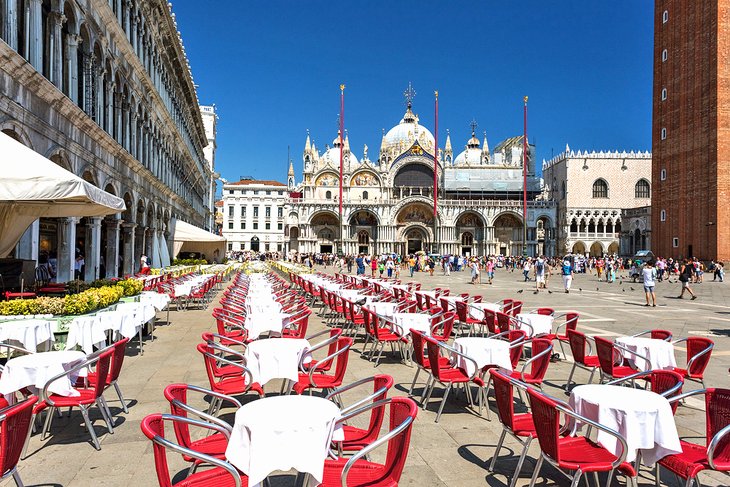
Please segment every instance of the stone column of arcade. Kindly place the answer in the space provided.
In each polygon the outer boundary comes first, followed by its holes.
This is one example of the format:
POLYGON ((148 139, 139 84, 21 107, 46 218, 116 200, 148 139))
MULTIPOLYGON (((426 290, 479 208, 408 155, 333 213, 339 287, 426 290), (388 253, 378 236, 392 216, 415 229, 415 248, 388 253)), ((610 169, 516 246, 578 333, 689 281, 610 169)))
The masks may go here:
POLYGON ((58 229, 57 271, 57 282, 67 282, 74 279, 75 248, 76 236, 76 228, 77 218, 76 217, 64 218, 59 220, 58 229))
POLYGON ((124 251, 123 256, 122 275, 129 275, 134 273, 137 260, 135 258, 135 236, 136 224, 132 223, 123 223, 122 226, 124 251))
POLYGON ((112 219, 107 219, 104 221, 106 230, 107 240, 106 238, 107 244, 105 251, 105 260, 106 278, 114 278, 119 276, 119 241, 121 220, 116 217, 112 219))
POLYGON ((85 241, 85 267, 84 280, 89 282, 98 279, 99 275, 101 250, 101 217, 92 217, 87 219, 85 241))
POLYGON ((148 227, 145 232, 145 254, 148 258, 150 263, 154 268, 154 262, 159 262, 158 250, 155 247, 156 228, 152 227, 148 227))
POLYGON ((146 227, 138 225, 136 229, 136 240, 133 254, 134 256, 133 271, 131 272, 136 273, 140 268, 140 264, 141 256, 145 253, 146 245, 146 227))

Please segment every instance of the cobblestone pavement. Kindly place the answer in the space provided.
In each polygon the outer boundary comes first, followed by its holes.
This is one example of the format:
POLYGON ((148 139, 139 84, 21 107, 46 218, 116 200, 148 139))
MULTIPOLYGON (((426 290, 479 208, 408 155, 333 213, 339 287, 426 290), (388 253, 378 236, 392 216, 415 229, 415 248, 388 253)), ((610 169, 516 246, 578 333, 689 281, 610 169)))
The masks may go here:
MULTIPOLYGON (((135 346, 130 348, 119 382, 129 404, 129 414, 123 414, 114 393, 106 394, 116 421, 115 435, 107 434, 98 411, 91 412, 103 449, 97 452, 91 445, 78 411, 54 420, 50 438, 42 442, 37 434, 31 438, 28 457, 20 463, 20 471, 26 486, 157 486, 151 444, 140 432, 140 423, 146 414, 170 411, 161 391, 168 383, 183 382, 208 386, 202 358, 195 349, 202 332, 214 328, 210 305, 206 310, 172 311, 170 324, 165 323, 165 312, 159 314, 154 343, 147 341, 144 356, 137 355, 135 346)), ((571 293, 565 295, 558 275, 549 284, 551 292, 534 293, 534 282, 523 282, 521 273, 497 269, 494 285, 470 285, 468 272, 455 272, 448 276, 417 273, 413 279, 423 283, 423 288, 448 287, 453 293, 466 292, 483 295, 486 302, 508 297, 521 298, 527 310, 540 305, 554 307, 557 312, 576 309, 581 314, 579 328, 591 335, 620 336, 651 328, 664 328, 672 331, 675 337, 713 333, 716 346, 706 376, 708 386, 727 387, 730 362, 730 314, 728 285, 723 283, 707 282, 692 286, 700 298, 694 301, 677 299, 680 283, 658 283, 657 292, 659 306, 645 309, 642 287, 622 278, 611 284, 597 281, 594 275, 576 275, 571 293)), ((408 459, 401 484, 425 486, 505 486, 516 465, 515 442, 507 440, 493 475, 487 469, 502 428, 493 413, 491 422, 468 409, 463 393, 450 397, 440 422, 433 422, 441 393, 436 392, 427 409, 420 411, 414 427, 408 459)), ((360 356, 361 342, 357 341, 351 354, 346 383, 378 373, 392 374, 396 383, 392 395, 402 395, 408 391, 415 369, 399 362, 398 356, 388 354, 377 368, 360 356)), ((700 401, 691 400, 678 409, 677 418, 680 434, 701 443, 704 432, 704 415, 700 401)), ((549 365, 545 391, 558 397, 567 397, 562 389, 571 366, 568 360, 549 365)), ((528 485, 538 450, 536 443, 530 450, 518 485, 528 485)), ((538 485, 569 485, 555 470, 545 467, 538 485)), ((701 476, 703 485, 729 485, 730 477, 713 473, 701 476)), ((170 455, 171 466, 179 481, 186 466, 178 455, 170 455)), ((294 485, 293 474, 274 477, 273 487, 294 485)), ((654 485, 653 473, 644 469, 639 480, 641 485, 654 485)), ((663 485, 681 485, 665 472, 662 477, 663 485)), ((310 334, 324 327, 318 317, 310 324, 310 334)), ((276 382, 266 385, 267 393, 278 394, 279 386, 276 382)), ((684 350, 676 349, 678 363, 684 363, 684 350)), ((577 371, 577 380, 586 382, 588 373, 577 371)), ((5 480, 0 486, 14 485, 12 480, 5 480)), ((685 389, 699 387, 690 382, 685 389)))

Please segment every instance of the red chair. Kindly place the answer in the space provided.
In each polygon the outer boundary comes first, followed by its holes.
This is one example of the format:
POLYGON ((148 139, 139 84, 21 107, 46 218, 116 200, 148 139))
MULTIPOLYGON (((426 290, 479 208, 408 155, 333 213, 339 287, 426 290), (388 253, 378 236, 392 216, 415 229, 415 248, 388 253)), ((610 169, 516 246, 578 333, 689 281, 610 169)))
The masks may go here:
POLYGON ((442 342, 447 342, 450 338, 453 330, 456 313, 448 311, 438 316, 433 316, 431 320, 431 337, 442 342))
MULTIPOLYGON (((187 418, 189 414, 195 415, 200 419, 217 425, 231 431, 232 427, 219 418, 212 416, 192 407, 188 403, 189 391, 209 396, 213 399, 231 403, 237 408, 241 408, 241 403, 234 398, 211 390, 188 384, 177 383, 168 385, 164 390, 164 396, 170 403, 171 415, 187 418)), ((173 426, 178 443, 184 448, 225 460, 225 450, 228 444, 229 436, 220 432, 214 433, 197 440, 193 440, 190 434, 189 424, 184 422, 174 422, 173 426)), ((189 473, 193 473, 195 467, 202 462, 188 455, 183 455, 183 459, 187 462, 194 462, 189 473)))
POLYGON ((681 368, 675 367, 673 370, 683 376, 686 380, 690 380, 701 383, 705 388, 704 379, 704 372, 709 363, 714 343, 711 339, 702 337, 687 337, 689 338, 680 339, 674 342, 674 344, 686 342, 687 358, 687 363, 685 368, 681 368))
POLYGON ((211 430, 226 435, 227 431, 218 425, 182 417, 160 414, 153 414, 144 418, 140 426, 145 436, 153 441, 153 452, 159 487, 247 487, 248 481, 246 476, 238 472, 236 468, 224 460, 213 457, 184 447, 165 437, 164 421, 172 422, 174 426, 179 423, 203 429, 211 430), (166 452, 167 449, 190 457, 199 462, 213 465, 213 468, 190 475, 180 481, 173 484, 170 475, 166 452))
POLYGON ((346 337, 339 337, 337 341, 337 351, 324 359, 318 364, 310 368, 308 372, 304 373, 300 372, 298 382, 294 385, 292 390, 296 393, 300 394, 309 389, 324 389, 327 393, 341 386, 346 372, 348 361, 350 348, 353 342, 352 338, 346 337), (335 370, 334 374, 327 374, 321 371, 321 363, 336 359, 335 370))
POLYGON ((570 390, 571 381, 576 368, 580 368, 591 372, 589 377, 588 384, 592 382, 593 376, 595 372, 600 366, 598 355, 591 355, 592 347, 584 334, 576 330, 568 329, 567 333, 573 358, 573 365, 570 372, 566 386, 566 390, 570 390), (589 348, 586 355, 586 344, 589 348))
MULTIPOLYGON (((421 370, 423 370, 429 375, 425 386, 422 392, 421 399, 422 402, 431 384, 432 377, 429 359, 426 349, 426 344, 423 333, 417 330, 410 329, 413 351, 412 359, 416 364, 416 371, 410 388, 408 394, 411 396, 421 370)), ((439 367, 444 367, 448 368, 450 365, 450 361, 449 357, 439 356, 439 367)))
MULTIPOLYGON (((242 364, 215 354, 216 348, 208 344, 201 343, 197 345, 197 349, 203 356, 210 387, 215 392, 228 396, 243 394, 252 391, 263 397, 264 393, 262 386, 258 382, 253 382, 251 372, 242 364), (221 371, 220 364, 231 366, 230 372, 221 371)), ((215 414, 215 401, 213 401, 207 414, 215 414)), ((227 351, 242 358, 242 355, 229 349, 227 351)))
MULTIPOLYGON (((631 381, 638 379, 644 379, 649 382, 651 391, 655 393, 663 396, 669 399, 681 393, 682 388, 684 381, 683 377, 679 374, 670 370, 652 370, 650 371, 643 371, 623 378, 608 382, 608 385, 618 385, 624 382, 631 381)), ((671 404, 673 413, 676 413, 678 403, 674 402, 671 404)))
MULTIPOLYGON (((343 424, 344 440, 336 442, 339 453, 359 451, 376 441, 380 431, 384 417, 384 408, 372 408, 367 428, 363 429, 352 425, 343 424)), ((325 397, 333 400, 339 405, 343 404, 340 398, 341 394, 372 382, 373 393, 348 406, 341 409, 341 414, 347 414, 356 410, 365 405, 386 399, 388 392, 392 387, 394 382, 393 378, 388 375, 382 374, 366 378, 338 388, 325 397)))
POLYGON ((537 386, 541 388, 545 376, 550 363, 551 353, 553 348, 550 340, 542 338, 536 338, 531 340, 532 356, 523 366, 520 371, 513 371, 509 377, 519 380, 524 383, 537 386))
POLYGON ((509 377, 509 372, 494 368, 491 373, 497 405, 498 416, 503 429, 488 470, 493 471, 505 438, 508 433, 523 446, 514 474, 510 483, 510 487, 514 487, 518 478, 526 455, 532 440, 537 436, 531 413, 514 414, 514 391, 512 387, 516 386, 526 390, 526 385, 509 377))
POLYGON ((556 320, 563 317, 566 318, 564 322, 557 325, 555 329, 555 333, 551 333, 543 337, 553 341, 557 340, 561 348, 562 357, 565 357, 565 352, 563 347, 563 343, 569 343, 568 330, 576 330, 579 318, 579 314, 576 312, 567 312, 562 315, 555 317, 556 320), (560 334, 560 328, 564 328, 563 334, 560 334))
POLYGON ((511 310, 514 300, 509 298, 505 298, 497 303, 501 306, 501 311, 504 313, 511 314, 511 310))
POLYGON ((344 416, 342 420, 347 420, 358 414, 362 414, 373 408, 382 408, 389 405, 389 432, 385 435, 359 451, 349 458, 339 458, 325 461, 323 481, 321 485, 325 487, 340 487, 344 486, 353 487, 397 486, 401 476, 407 458, 410 442, 411 429, 417 413, 417 407, 413 400, 403 397, 396 397, 377 402, 344 416), (381 464, 365 460, 368 454, 387 442, 388 447, 385 457, 385 463, 381 464))
POLYGON ((57 409, 79 407, 95 448, 101 450, 99 442, 88 414, 90 407, 95 404, 101 413, 110 434, 114 433, 112 420, 105 400, 102 394, 106 386, 112 358, 114 351, 113 347, 108 347, 68 370, 49 379, 43 388, 41 398, 45 398, 36 405, 33 412, 37 414, 48 408, 41 439, 46 437, 57 409), (89 388, 76 388, 80 395, 71 397, 49 393, 49 386, 58 379, 78 373, 81 369, 88 367, 96 363, 96 369, 94 379, 89 388))
POLYGON ((615 343, 602 337, 596 336, 594 338, 600 369, 602 382, 607 379, 614 379, 626 377, 635 373, 637 371, 628 365, 616 365, 623 362, 622 354, 616 348, 615 343))
POLYGON ((681 440, 682 453, 666 456, 657 462, 655 474, 659 480, 659 466, 663 467, 678 476, 686 480, 686 487, 692 487, 699 473, 705 470, 714 470, 724 472, 730 471, 730 440, 728 436, 730 429, 730 389, 709 388, 711 389, 695 390, 671 398, 669 403, 675 403, 687 397, 701 394, 705 395, 706 429, 706 445, 700 445, 681 440))
POLYGON ((374 366, 377 367, 384 351, 385 344, 390 344, 393 352, 395 351, 395 346, 397 345, 401 354, 401 358, 405 361, 405 353, 403 348, 408 342, 408 338, 397 334, 388 327, 380 326, 380 320, 374 312, 363 308, 365 313, 369 314, 369 326, 372 332, 374 341, 369 359, 375 355, 375 352, 379 350, 374 366))
POLYGON ((12 475, 17 487, 24 487, 18 470, 17 465, 21 457, 26 439, 30 435, 34 413, 34 406, 38 400, 37 396, 31 395, 23 401, 3 409, 0 413, 0 480, 12 475))
POLYGON ((548 316, 554 316, 554 310, 553 308, 545 307, 539 307, 529 313, 533 313, 548 316))
MULTIPOLYGON (((130 339, 124 338, 112 344, 113 352, 110 367, 106 380, 105 390, 113 386, 121 403, 123 411, 127 413, 129 412, 121 390, 118 384, 118 379, 120 374, 124 359, 127 345, 130 339)), ((86 379, 80 378, 76 381, 78 386, 84 386, 84 383, 93 383, 96 379, 97 371, 87 373, 86 379)))
POLYGON ((326 357, 333 357, 337 350, 339 337, 342 335, 343 331, 341 328, 331 328, 319 332, 306 338, 311 343, 312 339, 325 335, 329 335, 327 339, 311 346, 308 354, 302 356, 302 360, 307 356, 313 356, 314 352, 327 347, 327 354, 324 360, 319 360, 312 358, 308 363, 300 363, 300 368, 304 373, 316 366, 318 371, 322 372, 329 371, 335 359, 326 357))
POLYGON ((306 308, 291 316, 286 328, 282 331, 282 337, 287 338, 291 338, 304 339, 308 328, 309 320, 312 311, 308 308, 306 308))
POLYGON ((667 341, 672 341, 673 335, 671 331, 660 329, 652 329, 650 330, 646 330, 642 332, 632 335, 634 337, 638 337, 642 336, 649 335, 651 339, 655 339, 667 341))
POLYGON ((471 389, 468 387, 469 383, 474 383, 479 387, 480 407, 482 402, 484 383, 482 379, 476 375, 480 371, 475 361, 466 355, 430 337, 422 336, 426 344, 431 371, 433 380, 424 403, 424 409, 429 401, 436 382, 445 387, 444 395, 437 413, 436 421, 438 423, 450 391, 455 384, 465 384, 470 405, 472 405, 471 389), (473 363, 474 374, 468 375, 463 369, 453 366, 441 367, 441 349, 445 350, 453 356, 457 355, 473 363))
POLYGON ((571 485, 578 486, 582 474, 608 472, 608 478, 605 485, 610 485, 614 473, 617 469, 626 475, 632 484, 636 485, 636 472, 632 466, 625 461, 627 450, 626 440, 618 433, 576 413, 566 404, 558 401, 533 388, 527 388, 534 424, 541 450, 541 454, 535 467, 530 485, 534 485, 539 475, 542 465, 545 460, 573 481, 571 485), (618 457, 585 436, 561 436, 561 431, 564 427, 559 423, 561 413, 582 423, 598 429, 616 438, 621 447, 621 453, 618 457))
POLYGON ((521 301, 516 300, 512 301, 510 309, 509 314, 514 317, 521 313, 522 308, 523 306, 523 302, 521 301))
POLYGON ((508 331, 513 328, 513 324, 514 318, 508 314, 501 312, 495 312, 496 318, 496 323, 500 334, 508 331))
MULTIPOLYGON (((469 304, 465 301, 454 301, 458 321, 460 325, 467 328, 469 337, 471 336, 473 331, 476 335, 476 329, 477 325, 481 329, 484 320, 479 320, 471 317, 469 311, 469 304)), ((485 311, 485 318, 486 316, 486 309, 485 311)))

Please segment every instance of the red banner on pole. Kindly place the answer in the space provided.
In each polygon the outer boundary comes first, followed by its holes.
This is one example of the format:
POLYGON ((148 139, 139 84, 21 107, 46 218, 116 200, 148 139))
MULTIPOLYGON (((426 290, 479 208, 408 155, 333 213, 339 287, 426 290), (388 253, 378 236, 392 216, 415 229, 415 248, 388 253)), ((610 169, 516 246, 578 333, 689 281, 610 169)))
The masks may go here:
POLYGON ((434 156, 434 195, 433 193, 434 201, 434 219, 436 222, 437 212, 438 184, 438 116, 438 91, 435 91, 435 118, 434 137, 435 141, 434 156))
MULTIPOLYGON (((339 134, 340 156, 339 181, 339 206, 340 228, 342 231, 343 202, 343 167, 344 145, 344 94, 345 84, 340 84, 341 93, 340 122, 339 134)), ((340 235, 340 239, 342 239, 342 235, 340 235)))

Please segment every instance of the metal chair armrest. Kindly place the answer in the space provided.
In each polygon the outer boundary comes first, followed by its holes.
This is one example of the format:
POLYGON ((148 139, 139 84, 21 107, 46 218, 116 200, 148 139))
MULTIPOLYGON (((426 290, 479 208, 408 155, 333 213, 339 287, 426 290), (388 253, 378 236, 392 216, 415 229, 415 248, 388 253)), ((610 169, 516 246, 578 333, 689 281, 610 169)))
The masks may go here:
POLYGON ((527 368, 535 361, 545 355, 551 353, 553 348, 551 343, 545 350, 532 357, 524 363, 521 369, 520 375, 523 382, 525 382, 525 373, 527 368))
POLYGON ((251 371, 243 364, 229 360, 223 357, 219 357, 212 354, 206 353, 206 355, 213 358, 218 361, 222 363, 236 367, 241 369, 243 374, 248 378, 244 381, 246 385, 245 392, 247 392, 253 383, 253 379, 251 371))
POLYGON ((331 360, 344 353, 348 353, 350 348, 350 344, 341 349, 329 355, 310 368, 308 375, 309 379, 309 385, 315 385, 313 380, 313 376, 317 369, 320 364, 325 363, 331 360))
POLYGON ((69 369, 52 377, 45 383, 41 392, 40 399, 46 401, 50 406, 55 406, 55 403, 49 398, 48 389, 52 383, 61 378, 65 376, 69 376, 74 373, 95 363, 100 359, 96 356, 91 358, 85 359, 83 361, 69 369))
POLYGON ((452 356, 457 355, 469 361, 473 364, 474 372, 470 376, 470 380, 473 380, 477 375, 480 370, 475 360, 469 356, 457 350, 456 349, 441 342, 438 342, 439 347, 449 352, 452 356))
POLYGON ((706 348, 697 354, 691 357, 687 364, 687 368, 688 374, 691 369, 692 365, 695 361, 695 360, 708 353, 714 348, 714 344, 715 343, 711 344, 706 348))
POLYGON ((227 431, 223 434, 228 439, 230 439, 230 434, 232 431, 232 426, 226 422, 214 416, 208 414, 178 400, 174 398, 172 405, 198 417, 209 423, 215 424, 227 431))
POLYGON ((645 330, 633 335, 630 336, 632 337, 639 337, 645 335, 650 334, 652 330, 648 329, 649 330, 645 330))
POLYGON ((605 432, 616 438, 620 442, 622 449, 620 455, 617 455, 617 459, 612 463, 612 467, 616 469, 625 461, 628 448, 626 440, 620 433, 614 430, 581 415, 576 412, 566 404, 561 401, 556 405, 557 409, 567 416, 568 416, 583 423, 605 432))
POLYGON ((216 397, 233 404, 238 408, 242 407, 242 403, 235 398, 231 396, 198 386, 188 384, 187 387, 190 390, 204 394, 216 397))
POLYGON ((630 375, 620 378, 615 379, 606 383, 605 385, 618 385, 624 382, 639 378, 643 376, 649 375, 649 371, 641 371, 630 375))
POLYGON ((528 328, 529 328, 528 338, 533 338, 534 336, 534 329, 531 324, 527 322, 516 317, 510 317, 510 322, 519 322, 520 324, 520 330, 524 326, 528 328))
POLYGON ((730 425, 728 425, 716 433, 713 437, 708 446, 707 451, 707 456, 709 464, 712 469, 717 470, 714 461, 715 450, 720 442, 730 431, 730 425))

